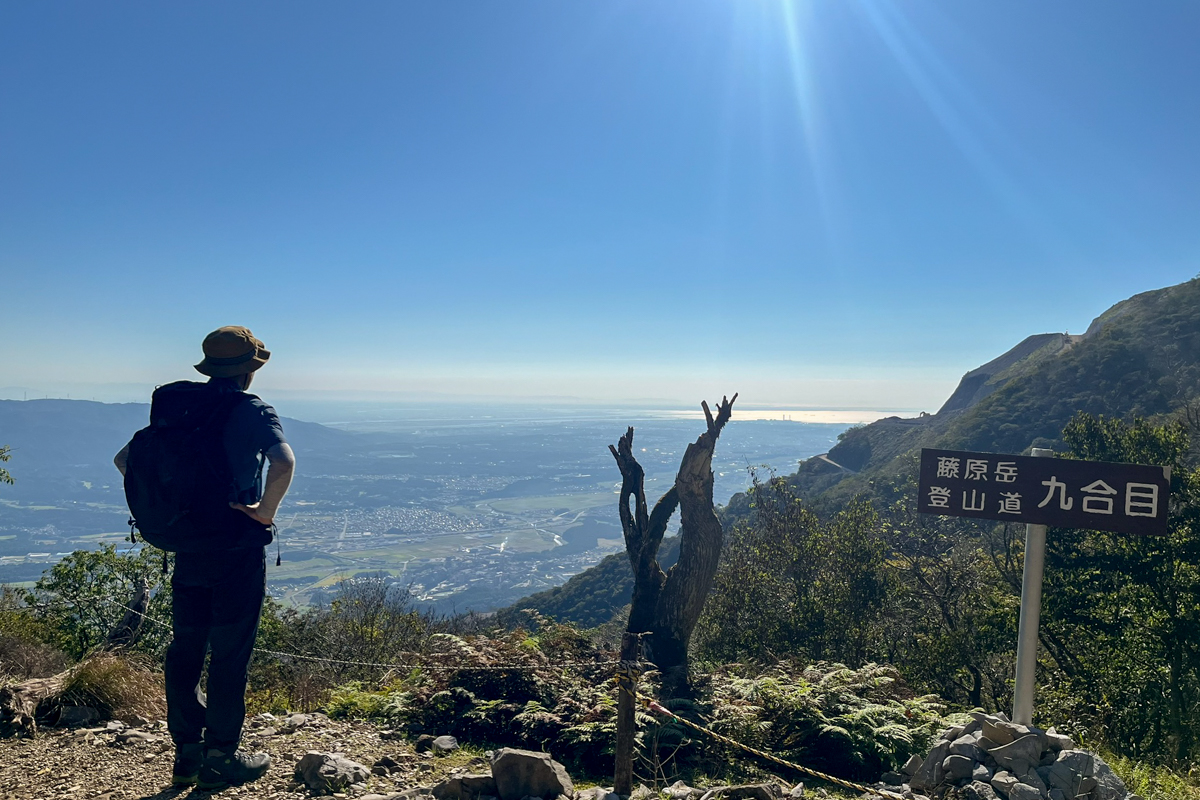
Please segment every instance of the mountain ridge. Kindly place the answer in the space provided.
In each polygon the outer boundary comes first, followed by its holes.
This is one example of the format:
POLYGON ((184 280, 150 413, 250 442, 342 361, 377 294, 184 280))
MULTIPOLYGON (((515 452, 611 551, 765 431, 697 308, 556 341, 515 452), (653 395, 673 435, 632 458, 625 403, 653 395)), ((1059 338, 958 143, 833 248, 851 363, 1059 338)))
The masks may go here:
MULTIPOLYGON (((829 452, 801 461, 796 472, 785 478, 801 496, 823 511, 834 511, 856 495, 885 495, 916 467, 915 453, 924 447, 995 452, 1025 453, 1032 447, 1056 447, 1064 425, 1079 411, 1108 416, 1163 416, 1200 397, 1200 277, 1184 283, 1141 293, 1117 303, 1095 318, 1084 334, 1046 333, 1028 336, 1006 352, 967 373, 937 413, 910 418, 889 417, 845 431, 829 452)), ((584 599, 566 586, 524 599, 511 608, 534 608, 546 614, 565 610, 562 620, 582 623, 601 616, 601 609, 589 609, 584 615, 570 610, 584 607, 584 599)), ((738 493, 720 513, 726 527, 751 515, 749 495, 738 493)), ((604 566, 609 581, 631 580, 627 560, 614 558, 604 566)), ((579 588, 593 585, 596 577, 584 572, 572 579, 579 588)), ((621 606, 610 606, 609 615, 621 606)))

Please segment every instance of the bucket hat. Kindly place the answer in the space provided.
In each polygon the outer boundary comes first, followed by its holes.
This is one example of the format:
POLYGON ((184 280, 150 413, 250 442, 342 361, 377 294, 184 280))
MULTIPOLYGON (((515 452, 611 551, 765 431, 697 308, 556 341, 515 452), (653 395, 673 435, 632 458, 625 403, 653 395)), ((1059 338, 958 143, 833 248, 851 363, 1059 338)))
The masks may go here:
POLYGON ((249 329, 239 326, 224 326, 207 335, 202 346, 205 358, 193 367, 199 372, 210 377, 233 377, 255 371, 263 366, 269 358, 270 354, 259 339, 255 338, 249 329))

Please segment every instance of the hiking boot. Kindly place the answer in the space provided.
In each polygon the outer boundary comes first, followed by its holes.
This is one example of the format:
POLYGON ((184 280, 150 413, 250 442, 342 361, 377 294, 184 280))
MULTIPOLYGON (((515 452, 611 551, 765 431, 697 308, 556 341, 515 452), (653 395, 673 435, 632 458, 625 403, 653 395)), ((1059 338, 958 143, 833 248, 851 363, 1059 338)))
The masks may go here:
POLYGON ((172 773, 172 784, 176 786, 184 786, 196 784, 204 757, 204 747, 202 743, 177 745, 172 773))
POLYGON ((221 789, 231 786, 244 784, 258 779, 267 771, 271 763, 270 756, 266 753, 248 754, 240 749, 228 754, 220 750, 209 749, 200 770, 197 783, 198 788, 205 790, 221 789))

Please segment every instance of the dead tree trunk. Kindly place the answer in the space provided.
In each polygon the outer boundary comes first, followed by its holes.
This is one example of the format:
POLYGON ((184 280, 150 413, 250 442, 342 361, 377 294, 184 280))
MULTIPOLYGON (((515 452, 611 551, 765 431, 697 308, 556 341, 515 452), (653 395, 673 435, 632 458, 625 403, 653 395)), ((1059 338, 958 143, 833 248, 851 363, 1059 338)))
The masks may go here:
POLYGON ((632 454, 634 428, 630 427, 615 447, 609 446, 623 477, 619 509, 624 537, 634 576, 633 598, 627 630, 632 633, 651 632, 645 643, 646 654, 662 673, 664 698, 688 693, 688 643, 712 584, 720 556, 723 533, 713 505, 713 478, 711 462, 717 438, 730 416, 736 396, 721 401, 715 420, 706 402, 702 403, 708 430, 685 450, 674 484, 648 513, 644 487, 644 471, 632 454), (677 506, 681 517, 680 560, 667 572, 662 571, 656 557, 668 523, 677 506))
MULTIPOLYGON (((78 666, 49 677, 32 679, 0 688, 0 723, 20 734, 32 736, 37 733, 37 711, 42 702, 53 698, 60 694, 67 679, 78 666)), ((111 630, 105 641, 95 652, 110 652, 128 647, 135 643, 143 628, 144 614, 149 602, 149 590, 145 579, 138 582, 121 621, 111 630)), ((85 661, 94 653, 84 657, 85 661)))

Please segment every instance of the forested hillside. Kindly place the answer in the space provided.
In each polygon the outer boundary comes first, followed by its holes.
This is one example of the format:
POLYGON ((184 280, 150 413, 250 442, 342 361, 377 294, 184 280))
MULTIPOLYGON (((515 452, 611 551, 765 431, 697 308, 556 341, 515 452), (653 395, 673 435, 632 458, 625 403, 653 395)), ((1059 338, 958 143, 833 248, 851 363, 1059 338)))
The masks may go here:
MULTIPOLYGON (((956 391, 937 414, 913 419, 889 418, 845 432, 827 457, 847 470, 843 471, 818 458, 806 460, 788 481, 802 496, 835 507, 858 493, 874 493, 881 484, 894 484, 910 466, 912 453, 923 447, 1014 453, 1026 452, 1032 446, 1061 448, 1062 430, 1077 412, 1113 417, 1152 417, 1172 413, 1200 393, 1200 278, 1174 286, 1140 294, 1117 304, 1096 318, 1082 337, 1048 333, 1030 337, 990 363, 966 374, 956 391)), ((744 499, 735 498, 730 505, 735 511, 744 508, 744 499)))

